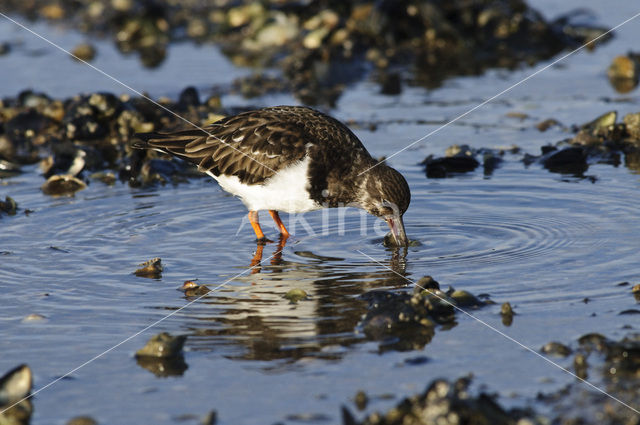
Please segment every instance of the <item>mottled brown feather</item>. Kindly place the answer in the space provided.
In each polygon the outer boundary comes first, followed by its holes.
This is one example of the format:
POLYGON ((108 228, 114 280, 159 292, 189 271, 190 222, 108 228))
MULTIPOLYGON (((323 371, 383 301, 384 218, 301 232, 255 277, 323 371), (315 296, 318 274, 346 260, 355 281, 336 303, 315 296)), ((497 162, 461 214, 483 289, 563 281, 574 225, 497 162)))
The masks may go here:
POLYGON ((338 121, 313 109, 302 107, 280 106, 251 111, 225 118, 204 128, 206 133, 201 130, 186 130, 167 134, 159 133, 144 133, 136 135, 145 143, 137 143, 133 147, 154 149, 172 154, 196 164, 201 172, 238 176, 241 182, 248 184, 260 184, 286 166, 301 160, 312 150, 315 154, 309 170, 313 198, 317 198, 331 184, 327 179, 345 180, 359 161, 372 162, 371 158, 362 144, 348 128, 338 121), (344 164, 342 168, 336 162, 344 164))

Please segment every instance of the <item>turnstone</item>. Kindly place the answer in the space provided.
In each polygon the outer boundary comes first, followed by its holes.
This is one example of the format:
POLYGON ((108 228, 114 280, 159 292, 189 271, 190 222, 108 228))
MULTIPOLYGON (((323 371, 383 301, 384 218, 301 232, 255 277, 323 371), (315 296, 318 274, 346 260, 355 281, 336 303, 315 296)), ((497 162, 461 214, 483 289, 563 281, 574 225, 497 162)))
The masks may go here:
POLYGON ((407 245, 407 239, 402 218, 410 203, 410 190, 404 177, 394 169, 374 159, 353 132, 336 119, 310 108, 294 106, 278 106, 254 110, 225 118, 204 128, 166 133, 141 133, 136 135, 143 142, 135 142, 132 147, 152 149, 173 155, 196 164, 199 170, 213 177, 223 189, 239 198, 249 210, 249 218, 258 240, 265 240, 258 218, 258 210, 268 210, 284 238, 290 235, 277 212, 300 213, 327 207, 354 206, 387 221, 396 245, 407 245))

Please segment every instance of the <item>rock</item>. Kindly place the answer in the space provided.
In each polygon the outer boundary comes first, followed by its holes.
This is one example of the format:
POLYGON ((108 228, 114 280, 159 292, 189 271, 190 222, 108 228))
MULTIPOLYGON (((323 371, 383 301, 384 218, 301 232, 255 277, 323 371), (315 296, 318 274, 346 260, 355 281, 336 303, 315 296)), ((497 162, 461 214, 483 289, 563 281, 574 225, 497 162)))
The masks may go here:
POLYGON ((5 213, 11 216, 16 214, 18 206, 17 205, 16 201, 12 198, 8 196, 6 196, 4 201, 0 201, 0 213, 5 213))
POLYGON ((367 395, 364 391, 360 390, 356 394, 354 398, 354 403, 356 406, 358 410, 365 410, 367 406, 369 399, 367 395))
POLYGON ((459 307, 475 307, 484 305, 484 303, 474 296, 474 295, 467 291, 461 290, 454 290, 452 289, 446 294, 454 300, 459 307))
POLYGON ((416 289, 419 290, 418 292, 423 290, 440 289, 440 286, 438 282, 431 276, 424 276, 417 281, 415 285, 416 285, 416 289))
POLYGON ((506 326, 511 326, 513 322, 513 317, 515 314, 509 302, 506 302, 502 304, 501 309, 502 323, 506 326))
POLYGON ((541 350, 543 353, 560 357, 566 357, 570 355, 572 351, 569 347, 561 343, 557 342, 549 342, 542 347, 541 350))
POLYGON ((554 151, 542 157, 542 163, 545 168, 552 172, 566 174, 581 175, 588 170, 587 154, 584 148, 579 146, 573 146, 554 151))
POLYGON ((577 376, 583 379, 587 379, 587 373, 588 365, 587 360, 585 355, 579 353, 575 356, 573 364, 575 372, 577 376))
POLYGON ((186 297, 203 296, 210 292, 210 289, 205 285, 197 285, 194 281, 188 280, 183 283, 183 284, 180 290, 183 291, 186 297))
POLYGON ((17 402, 31 394, 33 379, 31 369, 25 363, 9 371, 0 378, 0 407, 9 405, 17 402))
POLYGON ((461 146, 453 145, 446 150, 445 157, 436 158, 431 155, 420 164, 425 166, 425 173, 428 178, 442 178, 449 177, 454 174, 466 173, 475 170, 480 164, 474 157, 475 152, 465 145, 461 146))
POLYGON ((630 138, 635 142, 640 142, 640 113, 632 113, 624 116, 623 121, 625 125, 626 131, 630 138))
POLYGON ((187 110, 191 107, 196 107, 201 104, 198 91, 195 87, 189 86, 183 90, 180 94, 177 105, 176 105, 179 110, 187 110))
POLYGON ((425 392, 405 399, 385 413, 373 413, 366 417, 360 424, 365 425, 436 424, 475 424, 514 425, 517 420, 526 418, 525 412, 514 410, 509 412, 504 409, 489 395, 482 393, 477 396, 472 396, 469 392, 470 379, 462 378, 452 383, 442 379, 435 380, 431 382, 425 392))
POLYGON ((67 421, 66 425, 98 425, 98 422, 91 417, 89 416, 77 416, 67 421))
POLYGON ((85 61, 90 62, 94 59, 96 54, 96 50, 94 46, 88 43, 81 43, 76 46, 71 52, 73 56, 73 59, 85 61))
POLYGON ((536 123, 536 127, 540 132, 544 132, 550 128, 554 126, 558 126, 562 125, 556 120, 551 118, 540 122, 537 125, 536 123))
POLYGON ((10 53, 11 49, 11 45, 9 43, 5 42, 0 42, 0 56, 6 55, 6 54, 10 53))
POLYGON ((27 323, 42 322, 46 320, 46 316, 40 314, 34 313, 33 313, 24 317, 22 320, 23 323, 27 323))
POLYGON ((152 336, 145 346, 136 352, 136 357, 170 358, 180 356, 182 352, 183 345, 186 340, 186 336, 173 336, 165 332, 163 332, 156 335, 152 336))
POLYGON ((308 294, 304 290, 297 288, 296 288, 289 290, 284 296, 284 298, 288 300, 292 303, 294 304, 302 300, 304 300, 308 299, 308 294))
POLYGON ((380 86, 381 86, 380 93, 387 95, 397 95, 401 94, 402 90, 402 81, 399 73, 395 72, 382 72, 379 78, 380 86))
POLYGON ((591 132, 595 132, 601 129, 605 129, 615 124, 617 119, 617 111, 610 111, 601 115, 595 119, 587 123, 584 124, 579 128, 591 131, 591 132))
POLYGON ((152 259, 140 264, 141 267, 137 269, 134 273, 136 276, 150 278, 155 279, 159 279, 163 270, 160 258, 154 258, 152 259))
POLYGON ((212 410, 206 414, 203 418, 200 423, 202 424, 200 425, 216 425, 217 423, 217 412, 216 410, 212 410))
POLYGON ((40 187, 44 194, 52 196, 72 196, 78 191, 85 189, 87 186, 83 181, 71 175, 64 174, 66 175, 54 175, 48 178, 48 180, 40 187))
POLYGON ((613 87, 620 93, 626 93, 634 89, 638 85, 640 70, 639 55, 634 54, 630 54, 625 56, 616 56, 613 60, 607 71, 608 78, 613 87))
POLYGON ((109 186, 111 186, 115 185, 116 181, 116 177, 114 173, 110 172, 95 172, 97 173, 93 173, 88 177, 92 180, 97 180, 109 186))

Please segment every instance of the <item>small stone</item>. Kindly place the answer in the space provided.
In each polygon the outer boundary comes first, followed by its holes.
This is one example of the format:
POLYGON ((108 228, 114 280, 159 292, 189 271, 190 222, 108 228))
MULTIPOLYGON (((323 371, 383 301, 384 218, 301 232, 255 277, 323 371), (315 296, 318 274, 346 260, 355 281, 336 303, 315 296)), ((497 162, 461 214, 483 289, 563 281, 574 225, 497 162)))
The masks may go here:
POLYGON ((140 264, 141 267, 134 272, 136 276, 156 279, 160 277, 163 270, 163 267, 161 263, 161 259, 157 257, 140 264))
POLYGON ((0 406, 5 406, 18 401, 29 395, 31 391, 33 381, 31 369, 26 364, 22 364, 6 373, 4 376, 0 377, 0 406))
POLYGON ((22 319, 22 322, 25 323, 41 322, 46 320, 46 316, 40 314, 34 313, 33 313, 26 316, 22 319))
POLYGON ((322 46, 323 40, 326 38, 330 31, 328 28, 322 27, 312 31, 304 37, 303 42, 303 46, 308 49, 316 49, 322 46))
POLYGON ((15 215, 17 211, 17 205, 16 201, 12 198, 8 196, 6 196, 4 201, 0 201, 0 213, 3 212, 8 214, 9 215, 15 215))
POLYGON ((308 294, 304 290, 297 288, 296 288, 289 290, 284 296, 284 298, 289 300, 292 303, 296 303, 302 300, 304 300, 308 298, 308 294))
POLYGON ((572 351, 569 347, 561 343, 557 342, 549 342, 542 347, 541 350, 543 353, 552 355, 560 357, 566 357, 570 355, 572 351))
POLYGON ((354 398, 354 402, 358 410, 363 411, 361 410, 365 410, 368 403, 369 399, 365 392, 361 390, 356 393, 356 394, 354 398))
POLYGON ((133 6, 133 0, 111 0, 111 4, 113 8, 114 9, 120 12, 126 12, 131 10, 133 6))
POLYGON ((579 353, 575 356, 573 364, 575 372, 577 376, 583 379, 587 379, 587 374, 588 364, 586 358, 584 354, 579 353))
POLYGON ((202 425, 216 425, 217 421, 217 412, 216 410, 212 410, 204 416, 201 422, 202 425))
POLYGON ((69 420, 66 424, 67 425, 96 425, 99 423, 91 417, 89 416, 78 416, 69 420))
POLYGON ((425 276, 421 278, 416 282, 416 287, 420 288, 420 290, 440 289, 440 286, 438 282, 431 276, 425 276))
POLYGON ((163 332, 156 335, 152 336, 145 346, 136 352, 136 357, 172 358, 181 355, 182 350, 184 343, 186 340, 186 336, 173 336, 165 332, 163 332))
POLYGON ((640 294, 640 284, 637 284, 633 286, 631 292, 632 290, 632 293, 636 294, 640 294))
POLYGON ((632 113, 624 116, 623 120, 627 134, 635 141, 640 141, 640 113, 632 113))
POLYGON ((583 124, 580 128, 590 130, 593 132, 597 131, 597 130, 609 127, 615 124, 617 119, 617 111, 610 111, 601 115, 595 119, 587 123, 583 124))
POLYGON ((40 9, 40 14, 44 17, 48 19, 58 20, 64 18, 65 14, 64 10, 61 5, 55 4, 50 4, 45 6, 40 9))
POLYGON ((629 55, 625 56, 619 56, 615 57, 607 71, 608 78, 613 87, 620 93, 626 93, 634 89, 638 85, 640 70, 640 64, 637 57, 634 55, 629 55))
POLYGON ((75 192, 85 189, 87 186, 83 181, 71 175, 65 174, 61 175, 53 175, 40 187, 44 194, 52 196, 71 196, 75 194, 75 192))
POLYGON ((458 306, 465 307, 469 307, 483 305, 483 304, 479 299, 469 292, 464 290, 454 290, 451 294, 447 294, 455 301, 458 306))
POLYGON ((525 113, 517 112, 510 112, 504 115, 509 118, 513 118, 521 120, 521 121, 526 119, 529 118, 529 115, 525 113))
POLYGON ((209 31, 206 20, 194 18, 188 21, 187 30, 187 35, 191 38, 202 38, 206 36, 209 31))
POLYGON ((205 285, 199 285, 192 280, 185 281, 180 289, 187 297, 200 296, 204 295, 210 292, 210 289, 205 285))
POLYGON ((95 172, 97 173, 92 173, 89 177, 93 180, 97 180, 107 185, 112 186, 114 185, 116 181, 116 177, 114 173, 110 172, 95 172))
POLYGON ((5 42, 0 42, 0 56, 10 53, 11 49, 11 45, 9 43, 5 42))
POLYGON ((562 124, 556 120, 551 118, 552 119, 547 119, 536 124, 536 128, 541 132, 544 132, 550 128, 554 126, 558 126, 562 124))
POLYGON ((92 61, 94 59, 96 54, 96 50, 94 46, 88 43, 81 43, 76 46, 72 51, 73 59, 80 60, 88 62, 92 61))
POLYGON ((515 313, 512 308, 511 304, 508 302, 504 302, 501 306, 501 315, 506 315, 513 316, 515 313))

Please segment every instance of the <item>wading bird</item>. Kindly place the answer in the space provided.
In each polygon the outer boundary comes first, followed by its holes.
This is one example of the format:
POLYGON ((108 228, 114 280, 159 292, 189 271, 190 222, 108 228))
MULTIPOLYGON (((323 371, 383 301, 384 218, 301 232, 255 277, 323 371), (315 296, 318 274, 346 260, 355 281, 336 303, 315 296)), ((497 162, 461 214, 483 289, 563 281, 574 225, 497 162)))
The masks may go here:
POLYGON ((258 220, 258 211, 267 209, 284 238, 290 235, 279 216, 279 212, 300 213, 327 207, 351 206, 360 208, 388 222, 395 245, 406 246, 408 242, 402 218, 410 203, 410 190, 404 177, 394 169, 374 159, 353 132, 336 119, 310 108, 293 106, 278 106, 249 111, 225 118, 203 128, 167 133, 142 133, 135 135, 142 141, 133 143, 134 148, 152 149, 173 155, 196 164, 199 170, 213 177, 224 190, 239 198, 249 210, 249 219, 259 241, 266 240, 258 220))

